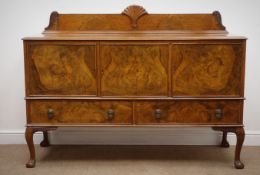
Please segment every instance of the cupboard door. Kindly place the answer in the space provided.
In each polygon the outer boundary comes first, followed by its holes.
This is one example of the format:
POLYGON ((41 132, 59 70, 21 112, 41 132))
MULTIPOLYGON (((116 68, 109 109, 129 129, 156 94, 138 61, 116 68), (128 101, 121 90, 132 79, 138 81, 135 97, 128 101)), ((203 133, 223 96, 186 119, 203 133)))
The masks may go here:
POLYGON ((102 68, 101 73, 101 95, 106 96, 167 96, 167 69, 169 53, 168 45, 158 44, 148 45, 142 44, 144 45, 119 44, 111 45, 102 45, 101 48, 100 55, 102 68))
POLYGON ((96 95, 96 73, 95 66, 96 62, 95 53, 95 45, 66 45, 50 44, 47 43, 43 44, 35 44, 30 46, 28 62, 29 61, 30 66, 29 71, 29 95, 96 95))
POLYGON ((216 95, 223 96, 241 96, 241 88, 243 87, 241 83, 242 77, 243 56, 242 52, 243 48, 241 44, 178 44, 172 46, 172 88, 173 96, 212 96, 216 95))

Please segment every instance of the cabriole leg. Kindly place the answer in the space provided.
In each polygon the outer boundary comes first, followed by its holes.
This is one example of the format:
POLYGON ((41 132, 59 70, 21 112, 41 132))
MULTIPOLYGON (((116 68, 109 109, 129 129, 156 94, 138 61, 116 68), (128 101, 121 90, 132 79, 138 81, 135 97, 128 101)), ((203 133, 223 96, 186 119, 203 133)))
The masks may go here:
POLYGON ((213 130, 217 131, 221 131, 222 133, 222 141, 220 145, 222 147, 229 147, 229 144, 227 140, 227 134, 228 132, 232 132, 232 129, 223 127, 212 127, 213 130))
POLYGON ((235 154, 235 159, 234 164, 237 169, 242 169, 244 168, 244 164, 241 162, 240 157, 241 151, 245 136, 244 128, 242 127, 238 127, 240 128, 236 128, 234 133, 236 134, 237 140, 235 154))
POLYGON ((227 131, 223 131, 222 141, 220 146, 226 148, 230 147, 229 146, 229 142, 227 140, 227 134, 228 132, 227 131))
POLYGON ((26 165, 27 168, 31 168, 35 167, 36 162, 35 155, 35 149, 33 141, 33 135, 34 133, 39 131, 43 132, 43 140, 40 145, 44 147, 49 146, 48 135, 48 131, 50 130, 54 130, 58 128, 56 127, 27 127, 25 133, 25 137, 29 150, 30 154, 30 158, 26 165))
POLYGON ((33 128, 27 127, 25 132, 25 136, 26 140, 29 150, 30 154, 30 158, 28 162, 27 161, 26 166, 27 168, 31 168, 35 167, 35 161, 36 163, 35 156, 35 150, 33 140, 33 136, 34 132, 35 132, 33 128))
POLYGON ((228 143, 226 139, 228 131, 229 132, 235 133, 237 140, 235 152, 235 157, 234 164, 235 168, 239 169, 243 169, 244 168, 244 164, 241 162, 240 157, 241 151, 245 136, 244 128, 242 127, 214 127, 211 129, 215 130, 224 132, 223 133, 222 144, 220 145, 226 147, 226 146, 228 143))
POLYGON ((41 147, 48 147, 50 145, 49 142, 48 135, 48 131, 43 131, 43 139, 41 143, 40 144, 41 147))

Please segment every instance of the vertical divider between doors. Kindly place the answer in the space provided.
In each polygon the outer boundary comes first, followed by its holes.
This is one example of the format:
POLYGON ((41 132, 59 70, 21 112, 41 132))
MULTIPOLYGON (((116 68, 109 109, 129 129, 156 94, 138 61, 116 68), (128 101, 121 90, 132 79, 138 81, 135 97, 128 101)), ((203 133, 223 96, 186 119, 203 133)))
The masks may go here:
POLYGON ((97 81, 96 79, 97 83, 97 96, 100 97, 101 95, 101 76, 100 72, 101 70, 99 69, 102 69, 100 59, 100 43, 98 40, 96 43, 96 64, 97 76, 96 74, 97 81))
POLYGON ((172 60, 172 43, 169 43, 168 47, 169 49, 168 64, 168 96, 171 97, 172 95, 172 72, 171 68, 172 60))

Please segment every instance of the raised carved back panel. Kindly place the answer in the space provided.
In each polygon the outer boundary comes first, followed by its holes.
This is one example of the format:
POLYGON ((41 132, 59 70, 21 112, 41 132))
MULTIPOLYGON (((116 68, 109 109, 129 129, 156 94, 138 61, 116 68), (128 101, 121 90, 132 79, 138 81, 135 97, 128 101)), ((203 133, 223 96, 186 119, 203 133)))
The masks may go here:
POLYGON ((132 22, 132 17, 128 18, 127 16, 123 15, 103 14, 105 15, 95 15, 91 14, 87 15, 73 14, 75 15, 60 14, 51 26, 47 28, 47 31, 60 31, 64 30, 75 31, 98 30, 133 30, 131 29, 140 30, 222 30, 222 27, 216 19, 214 15, 203 14, 199 15, 173 15, 153 14, 145 15, 135 22, 132 22))
POLYGON ((220 13, 217 11, 215 11, 211 14, 150 14, 143 8, 139 6, 129 6, 120 14, 59 14, 58 12, 54 12, 51 14, 49 26, 45 28, 45 31, 77 31, 100 30, 115 30, 119 31, 130 30, 226 30, 222 23, 220 13))

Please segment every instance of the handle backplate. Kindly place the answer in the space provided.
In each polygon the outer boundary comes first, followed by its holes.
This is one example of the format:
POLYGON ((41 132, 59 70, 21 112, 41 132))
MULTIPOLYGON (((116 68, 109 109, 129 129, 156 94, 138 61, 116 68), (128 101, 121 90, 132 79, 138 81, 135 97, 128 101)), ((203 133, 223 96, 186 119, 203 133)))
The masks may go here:
POLYGON ((107 118, 108 120, 112 120, 113 119, 115 115, 115 111, 112 109, 108 109, 107 114, 107 118))
POLYGON ((50 119, 54 118, 54 110, 51 108, 49 108, 47 112, 48 119, 50 119))
POLYGON ((155 114, 154 112, 155 116, 154 114, 155 118, 156 119, 160 119, 161 117, 161 113, 162 113, 161 109, 155 109, 155 114))
POLYGON ((215 111, 215 115, 216 119, 220 120, 222 117, 222 109, 216 109, 215 111))

